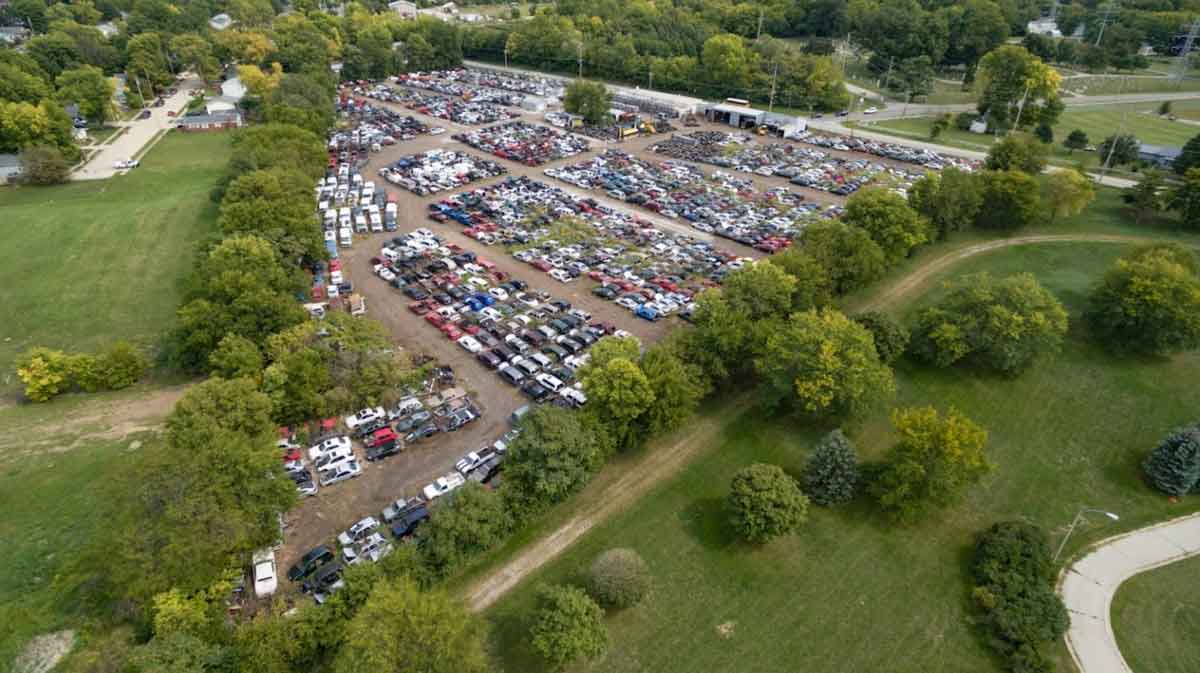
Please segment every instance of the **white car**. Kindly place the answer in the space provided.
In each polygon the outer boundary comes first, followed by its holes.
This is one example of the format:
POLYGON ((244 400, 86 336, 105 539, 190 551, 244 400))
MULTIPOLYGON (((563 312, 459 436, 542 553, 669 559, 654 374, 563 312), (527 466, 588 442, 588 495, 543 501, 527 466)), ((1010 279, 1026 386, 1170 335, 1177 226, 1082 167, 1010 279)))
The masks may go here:
POLYGON ((482 344, 471 335, 464 335, 457 340, 457 343, 463 348, 472 354, 480 353, 483 349, 482 344))
POLYGON ((119 160, 113 163, 113 168, 120 170, 125 169, 131 169, 139 166, 140 161, 136 160, 127 160, 119 160))
POLYGON ((252 558, 253 568, 254 589, 256 597, 265 598, 274 594, 277 588, 276 563, 274 553, 269 547, 255 553, 252 558))
POLYGON ((863 113, 868 115, 877 113, 879 109, 873 106, 866 108, 863 112, 863 113))
POLYGON ((340 446, 324 453, 313 461, 318 471, 326 471, 334 468, 337 464, 350 459, 354 457, 351 446, 340 446))
POLYGON ((471 451, 455 463, 455 468, 460 474, 465 475, 477 466, 482 463, 485 459, 480 456, 479 452, 471 451))
POLYGON ((507 301, 509 297, 507 291, 502 288, 498 287, 493 287, 488 290, 488 292, 491 296, 500 301, 507 301))
POLYGON ((434 127, 429 130, 430 135, 440 135, 445 133, 446 129, 442 127, 434 127))
POLYGON ((451 472, 429 484, 423 490, 423 495, 427 501, 431 501, 446 494, 450 493, 460 487, 465 483, 465 478, 457 472, 451 472))
POLYGON ((535 378, 538 383, 552 392, 557 393, 563 388, 563 381, 552 375, 544 373, 537 375, 535 378))
POLYGON ((377 519, 371 516, 368 516, 355 523, 345 531, 338 535, 338 541, 343 547, 347 547, 364 538, 370 533, 376 530, 380 525, 377 519))
POLYGON ((556 268, 551 270, 549 274, 551 277, 563 283, 571 282, 574 278, 565 270, 556 268))
POLYGON ((353 429, 362 424, 369 423, 376 420, 386 419, 386 413, 382 407, 377 407, 373 408, 366 408, 361 410, 354 414, 347 416, 344 420, 347 427, 353 429))
POLYGON ((309 448, 309 460, 315 461, 328 452, 340 449, 348 449, 352 446, 349 436, 341 436, 328 438, 309 448))
POLYGON ((320 486, 328 486, 349 479, 359 476, 363 471, 356 458, 340 462, 334 465, 332 469, 320 472, 320 486))
POLYGON ((566 387, 561 391, 560 396, 578 406, 582 406, 586 404, 587 400, 587 396, 581 389, 574 387, 566 387))

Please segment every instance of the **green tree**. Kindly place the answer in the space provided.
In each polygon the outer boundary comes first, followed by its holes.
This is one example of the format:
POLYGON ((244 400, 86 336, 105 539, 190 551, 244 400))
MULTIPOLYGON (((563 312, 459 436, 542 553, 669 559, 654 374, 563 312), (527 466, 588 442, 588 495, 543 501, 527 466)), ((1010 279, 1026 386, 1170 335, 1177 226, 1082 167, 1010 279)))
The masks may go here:
POLYGON ((1004 171, 1017 170, 1033 175, 1039 174, 1046 168, 1048 152, 1046 147, 1032 138, 1024 135, 1009 135, 989 149, 985 162, 985 168, 994 171, 1004 171))
POLYGON ((229 181, 249 171, 278 168, 298 171, 313 180, 323 176, 328 162, 328 157, 324 141, 311 131, 287 124, 267 124, 253 126, 241 130, 233 137, 232 152, 229 164, 229 181))
POLYGON ((699 372, 684 362, 673 350, 661 343, 647 350, 639 364, 651 387, 653 399, 638 421, 648 435, 653 436, 677 429, 694 414, 702 397, 707 392, 699 372))
POLYGON ((742 538, 754 544, 762 544, 780 536, 793 532, 807 517, 808 500, 795 480, 776 465, 754 464, 740 470, 733 478, 727 504, 733 527, 742 538))
POLYGON ((1167 202, 1169 208, 1178 212, 1184 227, 1191 230, 1200 230, 1200 168, 1187 170, 1182 181, 1170 193, 1167 202))
MULTIPOLYGON (((165 45, 162 36, 153 32, 137 34, 128 41, 126 49, 128 57, 126 65, 126 73, 131 77, 139 79, 143 86, 149 87, 147 93, 152 95, 168 84, 173 80, 166 57, 165 45)), ((133 89, 137 89, 136 85, 131 87, 133 89)))
POLYGON ((1042 216, 1043 212, 1038 181, 1028 174, 1018 171, 988 171, 981 174, 982 192, 982 202, 976 217, 976 226, 986 229, 1005 230, 1015 230, 1029 226, 1037 222, 1042 216))
POLYGON ((884 253, 889 263, 894 263, 908 256, 914 248, 928 241, 926 223, 907 203, 904 198, 888 190, 880 188, 868 188, 855 193, 847 202, 842 219, 846 224, 864 229, 884 253))
POLYGON ((1053 128, 1051 125, 1043 123, 1039 123, 1035 128, 1033 132, 1034 137, 1048 149, 1054 140, 1054 133, 1053 128))
POLYGON ((787 249, 768 258, 770 263, 780 266, 795 282, 792 293, 791 311, 802 311, 827 306, 833 302, 832 282, 828 271, 809 254, 796 247, 787 249))
POLYGON ((583 116, 588 123, 597 126, 606 125, 611 107, 612 96, 604 84, 580 79, 571 83, 566 89, 563 101, 564 109, 569 112, 583 116))
POLYGON ((1106 138, 1098 147, 1097 154, 1102 163, 1113 166, 1119 166, 1137 161, 1141 142, 1132 134, 1115 134, 1106 138))
POLYGON ((616 548, 604 551, 594 559, 588 570, 587 577, 587 591, 592 598, 603 607, 621 609, 628 608, 640 602, 649 591, 651 582, 650 570, 642 558, 634 549, 616 548))
POLYGON ((550 406, 539 406, 529 413, 520 422, 521 433, 511 444, 505 461, 504 478, 508 485, 504 496, 523 514, 535 512, 545 507, 562 501, 585 485, 605 461, 612 449, 607 436, 595 421, 590 422, 586 415, 550 406))
POLYGON ((911 352, 917 357, 939 367, 945 367, 964 362, 1012 375, 1022 372, 1040 359, 1058 352, 1068 327, 1067 313, 1060 303, 1028 273, 1017 274, 998 281, 984 273, 965 276, 948 285, 945 297, 935 305, 919 312, 913 334, 911 352))
POLYGON ((748 85, 754 58, 754 54, 746 48, 741 37, 730 34, 718 34, 707 39, 702 46, 700 58, 707 79, 722 90, 741 93, 748 85))
POLYGON ((829 275, 835 295, 843 295, 866 286, 881 277, 887 269, 886 254, 870 237, 865 230, 837 221, 813 223, 805 228, 802 239, 803 251, 812 257, 829 275))
POLYGON ((885 510, 900 521, 911 522, 932 509, 946 506, 959 498, 966 487, 979 481, 991 468, 984 453, 988 432, 952 408, 944 416, 931 407, 893 410, 891 417, 899 441, 889 449, 881 473, 869 488, 885 510))
POLYGON ((256 170, 241 175, 230 183, 222 200, 218 222, 226 235, 243 234, 254 234, 271 242, 283 258, 288 260, 309 259, 323 259, 326 253, 320 229, 313 222, 314 199, 310 180, 300 171, 277 167, 266 170, 256 170))
POLYGON ((1162 172, 1155 170, 1143 171, 1137 182, 1131 187, 1127 188, 1122 196, 1123 200, 1131 206, 1135 214, 1135 224, 1141 224, 1146 216, 1160 212, 1166 207, 1166 184, 1162 172))
POLYGON ((982 180, 975 174, 962 171, 954 167, 948 167, 939 174, 930 173, 915 182, 908 195, 910 206, 929 221, 935 237, 939 240, 945 240, 952 232, 965 230, 974 224, 983 202, 982 180))
POLYGON ((133 673, 215 673, 226 669, 227 653, 222 646, 185 633, 175 633, 164 637, 155 637, 145 644, 134 648, 129 657, 126 670, 133 673))
POLYGON ((836 429, 822 439, 807 462, 801 477, 802 491, 816 504, 822 506, 831 506, 848 502, 853 499, 857 492, 860 477, 856 451, 853 444, 840 429, 836 429))
POLYGON ((1200 133, 1187 141, 1183 147, 1181 153, 1173 162, 1173 169, 1177 174, 1182 175, 1186 174, 1189 169, 1196 168, 1200 168, 1200 133))
POLYGON ((1154 448, 1143 462, 1142 466, 1148 480, 1157 489, 1172 496, 1182 496, 1194 491, 1200 483, 1200 428, 1193 425, 1175 429, 1154 448))
POLYGON ((1009 24, 997 3, 987 0, 967 0, 948 8, 949 38, 949 47, 946 57, 948 62, 965 64, 968 68, 974 67, 983 56, 1005 42, 1009 35, 1009 24))
POLYGON ((50 97, 51 88, 41 76, 14 64, 0 62, 0 100, 35 104, 44 99, 50 97))
POLYGON ((1197 261, 1190 251, 1177 245, 1158 245, 1141 249, 1118 260, 1090 294, 1084 318, 1091 331, 1101 343, 1114 351, 1163 355, 1194 349, 1200 346, 1200 280, 1197 276, 1197 261))
POLYGON ((104 388, 111 390, 117 390, 126 388, 138 382, 149 367, 150 363, 147 357, 138 349, 128 342, 122 340, 116 342, 106 349, 98 358, 97 365, 99 376, 104 388))
POLYGON ((436 577, 444 577, 465 561, 492 548, 504 539, 512 527, 512 518, 497 492, 472 482, 461 487, 435 510, 430 520, 418 529, 417 544, 426 565, 436 577))
POLYGON ((52 80, 64 71, 81 65, 82 58, 75 40, 68 34, 62 31, 55 31, 46 35, 38 35, 29 40, 25 46, 26 52, 35 60, 37 64, 52 80))
POLYGON ((764 402, 769 409, 786 405, 806 415, 816 417, 857 417, 895 394, 895 382, 891 370, 880 361, 870 332, 834 309, 793 314, 788 322, 768 336, 763 354, 756 363, 761 378, 764 402))
POLYGON ((108 119, 114 90, 113 86, 100 69, 92 66, 85 65, 78 68, 62 72, 56 79, 58 101, 73 102, 79 107, 80 114, 94 122, 103 122, 108 119))
POLYGON ((1062 109, 1058 91, 1062 76, 1019 45, 1002 45, 987 53, 979 61, 976 83, 979 98, 977 106, 979 113, 987 117, 992 128, 1007 129, 1018 125, 1022 127, 1040 124, 1054 125, 1062 109))
POLYGON ((603 621, 604 613, 600 606, 581 589, 575 587, 561 586, 542 586, 537 592, 537 609, 533 616, 530 632, 530 643, 536 653, 543 658, 552 670, 561 670, 572 662, 595 659, 604 653, 608 646, 608 633, 603 621))
POLYGON ((211 370, 214 375, 230 379, 243 378, 254 379, 261 376, 264 364, 262 354, 254 342, 244 337, 231 334, 222 338, 214 352, 210 355, 209 359, 211 370))
POLYGON ((910 333, 903 325, 884 313, 873 311, 854 316, 854 321, 865 328, 870 332, 877 352, 881 361, 886 364, 892 364, 906 351, 910 338, 910 333))
POLYGON ((929 136, 931 140, 937 140, 945 131, 949 129, 952 123, 951 117, 947 112, 947 114, 939 116, 931 122, 929 136))
POLYGON ((791 312, 797 280, 788 274, 781 266, 764 261, 759 261, 748 265, 728 275, 722 285, 722 292, 733 309, 743 312, 752 321, 784 318, 791 312))
POLYGON ((1046 203, 1049 208, 1052 221, 1058 217, 1070 217, 1081 213, 1095 197, 1095 191, 1092 181, 1085 175, 1075 170, 1060 170, 1048 175, 1043 183, 1046 203))
POLYGON ((1083 150, 1089 143, 1089 136, 1082 130, 1074 128, 1063 142, 1064 147, 1068 149, 1070 154, 1077 150, 1083 150))
POLYGON ((210 82, 219 74, 220 64, 213 55, 211 43, 196 33, 190 33, 173 36, 169 43, 170 52, 182 67, 192 71, 206 82, 210 82))
POLYGON ((636 363, 623 357, 617 357, 602 365, 591 363, 580 372, 579 378, 588 397, 588 410, 596 416, 615 440, 617 448, 624 450, 637 445, 643 437, 639 437, 635 420, 644 414, 654 404, 654 390, 646 376, 636 363))
POLYGON ((366 602, 345 628, 345 643, 338 651, 333 668, 336 673, 407 673, 413 671, 432 673, 483 673, 490 670, 485 647, 486 629, 484 622, 441 591, 422 592, 411 579, 402 578, 377 584, 366 602))
POLYGON ((70 174, 70 165, 57 147, 44 145, 25 146, 20 152, 21 180, 31 185, 45 186, 65 183, 68 179, 70 174))
POLYGON ((273 429, 270 400, 259 390, 252 380, 211 378, 192 387, 176 404, 166 422, 166 435, 169 445, 181 448, 190 448, 194 445, 208 443, 207 435, 217 431, 226 431, 253 437, 273 429))

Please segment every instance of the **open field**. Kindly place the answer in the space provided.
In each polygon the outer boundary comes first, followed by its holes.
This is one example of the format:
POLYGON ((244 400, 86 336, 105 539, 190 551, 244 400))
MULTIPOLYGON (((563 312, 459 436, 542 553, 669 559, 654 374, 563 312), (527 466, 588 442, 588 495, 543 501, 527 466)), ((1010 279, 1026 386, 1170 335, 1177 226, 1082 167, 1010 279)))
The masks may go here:
POLYGON ((1064 80, 1062 89, 1078 94, 1091 96, 1146 93, 1167 93, 1200 90, 1200 80, 1193 77, 1177 80, 1167 77, 1140 76, 1136 77, 1123 77, 1107 76, 1103 77, 1089 76, 1079 76, 1064 80))
POLYGON ((1113 626, 1122 654, 1135 673, 1190 673, 1200 669, 1200 599, 1193 590, 1200 575, 1200 558, 1191 558, 1134 577, 1122 585, 1116 594, 1112 608, 1113 626))
MULTIPOLYGON (((1104 160, 1094 152, 1076 151, 1071 153, 1060 144, 1072 130, 1080 129, 1087 133, 1090 143, 1097 145, 1120 128, 1124 117, 1125 129, 1145 143, 1181 146, 1200 132, 1200 127, 1181 121, 1171 121, 1156 114, 1157 105, 1149 103, 1069 107, 1063 113, 1054 128, 1055 140, 1052 146, 1051 160, 1061 164, 1083 163, 1085 167, 1097 167, 1104 160)), ((994 141, 992 136, 969 133, 952 127, 943 132, 937 140, 929 140, 930 116, 885 120, 861 125, 867 129, 985 153, 994 141)), ((1200 101, 1174 101, 1173 113, 1185 119, 1200 115, 1200 101)))
MULTIPOLYGON (((997 519, 1024 517, 1060 533, 1079 505, 1099 503, 1122 514, 1120 527, 1085 528, 1072 542, 1073 550, 1099 537, 1199 507, 1195 501, 1173 507, 1138 482, 1136 465, 1154 437, 1193 416, 1200 395, 1188 383, 1200 370, 1200 358, 1194 355, 1166 361, 1117 361, 1073 333, 1059 358, 1012 381, 965 371, 934 371, 905 362, 898 367, 899 405, 954 405, 991 430, 990 455, 998 468, 957 507, 911 528, 895 528, 863 500, 841 511, 815 510, 799 535, 753 550, 734 541, 725 526, 721 504, 731 472, 753 461, 777 462, 795 474, 819 433, 785 419, 764 420, 758 410, 726 415, 726 430, 688 468, 628 510, 599 526, 490 611, 506 671, 539 670, 524 640, 532 586, 539 581, 575 581, 596 552, 615 546, 633 546, 648 560, 655 574, 655 590, 645 604, 608 619, 613 644, 608 657, 583 670, 625 671, 724 670, 783 671, 901 670, 998 671, 1000 666, 967 623, 969 589, 963 574, 972 534, 997 519), (733 628, 727 640, 717 634, 721 624, 733 628)), ((1019 269, 1033 272, 1078 315, 1084 291, 1126 245, 1054 245, 1013 248, 973 259, 950 270, 944 278, 980 269, 1004 274, 1019 269)), ((879 414, 853 433, 863 458, 878 458, 889 442, 887 420, 879 414)))
POLYGON ((4 244, 0 252, 0 266, 6 269, 9 279, 0 290, 0 302, 7 310, 4 338, 0 342, 0 393, 16 391, 12 360, 29 347, 41 345, 78 350, 93 350, 122 337, 149 348, 169 324, 180 297, 179 282, 190 267, 195 244, 215 230, 216 208, 208 194, 228 161, 228 134, 170 134, 143 159, 141 167, 109 180, 80 182, 47 188, 22 187, 0 190, 4 244))

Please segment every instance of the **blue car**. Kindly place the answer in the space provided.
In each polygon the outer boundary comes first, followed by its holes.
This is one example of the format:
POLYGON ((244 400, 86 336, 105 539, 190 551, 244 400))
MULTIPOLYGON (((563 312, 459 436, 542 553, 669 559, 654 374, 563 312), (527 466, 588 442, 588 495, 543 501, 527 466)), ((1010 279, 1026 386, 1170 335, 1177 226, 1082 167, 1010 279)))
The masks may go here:
POLYGON ((635 314, 638 317, 653 322, 657 321, 661 317, 659 312, 655 309, 649 306, 643 304, 636 309, 635 314))

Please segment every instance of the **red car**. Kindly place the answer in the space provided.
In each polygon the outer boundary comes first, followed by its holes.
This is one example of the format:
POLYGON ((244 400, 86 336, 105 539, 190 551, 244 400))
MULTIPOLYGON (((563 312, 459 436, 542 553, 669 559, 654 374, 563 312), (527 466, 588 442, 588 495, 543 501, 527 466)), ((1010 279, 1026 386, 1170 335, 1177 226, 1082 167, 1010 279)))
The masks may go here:
POLYGON ((545 260, 536 260, 530 264, 539 271, 548 272, 554 267, 550 263, 545 260))
POLYGON ((285 450, 283 454, 283 461, 286 462, 301 460, 301 452, 299 447, 294 447, 285 450))
POLYGON ((425 315, 425 320, 436 327, 441 328, 444 326, 445 322, 444 318, 440 315, 435 312, 431 312, 425 315))
POLYGON ((451 325, 447 325, 448 329, 444 329, 443 331, 448 339, 452 341, 456 341, 463 336, 462 332, 458 328, 451 325))
POLYGON ((474 324, 470 325, 466 325, 463 329, 467 334, 472 335, 477 335, 481 330, 479 326, 474 324))
POLYGON ((588 278, 594 281, 604 283, 605 274, 599 271, 592 270, 587 273, 588 278))
POLYGON ((396 440, 397 436, 394 430, 390 427, 386 427, 378 430, 364 439, 364 446, 371 447, 391 441, 396 440))

